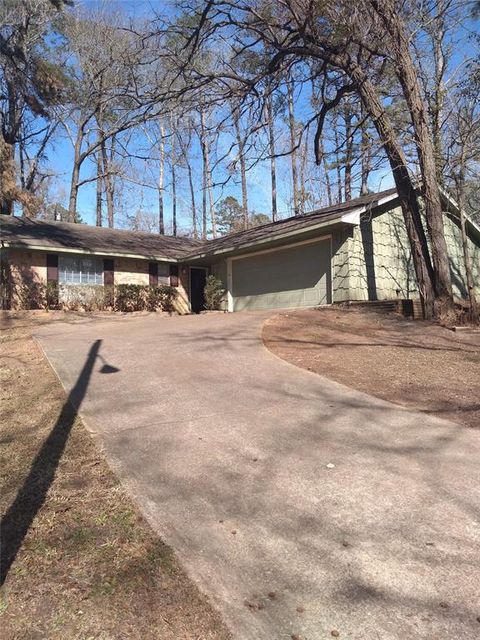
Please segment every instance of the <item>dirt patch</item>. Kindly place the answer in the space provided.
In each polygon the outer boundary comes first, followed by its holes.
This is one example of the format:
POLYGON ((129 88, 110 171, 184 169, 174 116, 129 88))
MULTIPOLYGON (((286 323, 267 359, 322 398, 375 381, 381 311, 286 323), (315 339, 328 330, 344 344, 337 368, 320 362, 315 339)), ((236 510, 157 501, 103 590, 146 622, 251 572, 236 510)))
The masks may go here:
POLYGON ((406 320, 396 315, 383 315, 361 309, 325 308, 281 313, 266 322, 263 329, 264 343, 273 353, 295 365, 326 376, 336 381, 386 400, 453 420, 469 427, 480 427, 480 333, 456 333, 432 323, 406 320))
POLYGON ((58 639, 88 638, 93 640, 134 639, 226 639, 230 637, 219 616, 182 570, 173 552, 158 539, 137 511, 71 407, 65 404, 66 397, 54 374, 31 336, 32 329, 39 323, 55 320, 79 321, 73 316, 50 316, 41 313, 3 317, 0 347, 0 414, 2 454, 1 467, 2 481, 1 502, 3 523, 2 534, 3 569, 8 570, 0 605, 3 640, 43 638, 58 639))

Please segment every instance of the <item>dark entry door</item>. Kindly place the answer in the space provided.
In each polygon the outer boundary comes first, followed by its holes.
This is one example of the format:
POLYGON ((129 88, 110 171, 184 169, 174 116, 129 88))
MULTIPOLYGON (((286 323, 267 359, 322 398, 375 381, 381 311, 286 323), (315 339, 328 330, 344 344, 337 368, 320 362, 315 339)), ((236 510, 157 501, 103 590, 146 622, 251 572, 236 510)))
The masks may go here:
POLYGON ((204 291, 206 280, 206 269, 191 267, 190 272, 190 280, 191 290, 190 294, 191 298, 191 306, 192 312, 197 313, 203 311, 205 302, 204 291))

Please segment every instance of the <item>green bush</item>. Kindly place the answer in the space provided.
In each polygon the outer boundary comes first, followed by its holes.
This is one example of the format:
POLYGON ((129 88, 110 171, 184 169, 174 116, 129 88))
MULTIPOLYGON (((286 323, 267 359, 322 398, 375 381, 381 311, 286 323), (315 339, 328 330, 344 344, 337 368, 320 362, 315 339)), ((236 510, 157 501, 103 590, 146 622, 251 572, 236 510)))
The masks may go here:
POLYGON ((174 311, 174 301, 177 294, 175 288, 166 285, 156 286, 145 286, 141 285, 126 284, 115 286, 115 302, 114 307, 116 311, 128 312, 148 310, 149 311, 155 311, 160 310, 170 312, 174 311))
POLYGON ((161 302, 160 287, 151 285, 147 287, 145 304, 147 311, 157 311, 161 306, 161 302))
POLYGON ((62 308, 74 311, 82 310, 87 312, 100 311, 105 308, 105 296, 104 287, 100 285, 67 285, 61 284, 59 287, 60 297, 62 301, 62 308))
POLYGON ((57 282, 47 282, 45 291, 46 303, 46 309, 59 309, 61 305, 59 301, 59 286, 57 282))
POLYGON ((114 310, 115 306, 115 287, 112 285, 105 285, 104 288, 104 309, 114 310))
POLYGON ((205 309, 210 310, 219 310, 222 304, 224 295, 225 292, 221 281, 213 275, 209 275, 206 279, 206 282, 204 290, 205 304, 205 309))
MULTIPOLYGON (((24 280, 21 284, 15 285, 14 290, 19 306, 22 310, 41 309, 67 309, 72 311, 81 310, 89 312, 107 309, 123 312, 147 311, 163 311, 171 313, 175 310, 175 301, 178 291, 173 287, 165 285, 155 286, 125 284, 104 287, 96 285, 89 286, 81 285, 60 285, 55 282, 42 283, 31 280, 24 280)), ((2 297, 0 301, 4 308, 11 308, 11 300, 13 293, 9 293, 3 285, 0 291, 2 297)))
POLYGON ((128 312, 141 311, 146 308, 146 298, 145 291, 147 287, 142 285, 128 284, 122 284, 115 287, 115 311, 128 312))
POLYGON ((167 285, 163 285, 159 287, 160 291, 161 299, 161 310, 167 312, 172 313, 175 309, 174 303, 177 296, 177 291, 174 287, 167 285))
POLYGON ((46 288, 45 284, 31 280, 25 280, 17 286, 17 294, 20 308, 24 310, 43 309, 46 305, 46 288))

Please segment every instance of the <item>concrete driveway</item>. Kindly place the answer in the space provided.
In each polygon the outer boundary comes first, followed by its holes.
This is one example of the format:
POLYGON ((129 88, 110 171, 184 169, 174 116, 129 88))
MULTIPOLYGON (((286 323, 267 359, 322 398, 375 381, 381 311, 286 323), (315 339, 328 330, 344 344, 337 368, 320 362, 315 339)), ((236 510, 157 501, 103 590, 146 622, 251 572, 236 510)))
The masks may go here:
POLYGON ((295 638, 314 640, 337 636, 344 639, 471 639, 480 637, 480 432, 399 408, 282 362, 264 349, 259 335, 266 313, 165 318, 152 316, 51 324, 38 330, 38 339, 68 392, 74 386, 94 342, 101 339, 98 363, 89 382, 80 412, 153 527, 175 550, 190 575, 211 598, 238 639, 273 640, 295 638))

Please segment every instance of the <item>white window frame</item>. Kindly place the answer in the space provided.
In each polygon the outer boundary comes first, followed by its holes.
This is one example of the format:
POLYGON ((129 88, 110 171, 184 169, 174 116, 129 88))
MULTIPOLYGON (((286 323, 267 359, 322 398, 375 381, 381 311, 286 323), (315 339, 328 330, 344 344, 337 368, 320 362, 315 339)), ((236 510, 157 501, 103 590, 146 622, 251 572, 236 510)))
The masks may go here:
POLYGON ((71 286, 103 286, 104 282, 103 260, 95 256, 80 254, 71 254, 65 255, 59 254, 58 267, 58 281, 60 285, 71 286), (85 264, 87 261, 93 263, 93 269, 86 269, 85 264), (79 269, 74 268, 79 265, 79 269))

